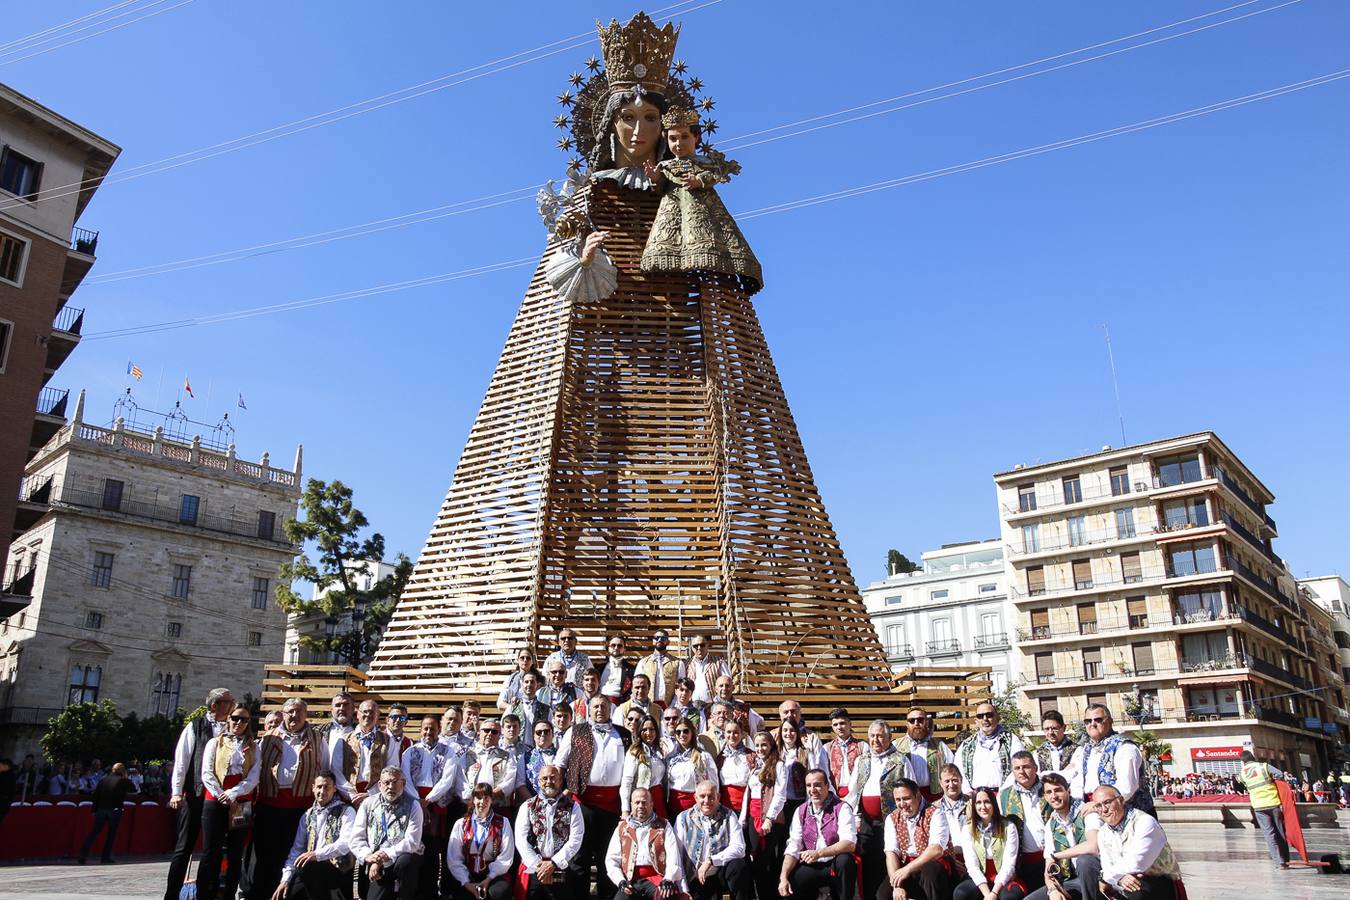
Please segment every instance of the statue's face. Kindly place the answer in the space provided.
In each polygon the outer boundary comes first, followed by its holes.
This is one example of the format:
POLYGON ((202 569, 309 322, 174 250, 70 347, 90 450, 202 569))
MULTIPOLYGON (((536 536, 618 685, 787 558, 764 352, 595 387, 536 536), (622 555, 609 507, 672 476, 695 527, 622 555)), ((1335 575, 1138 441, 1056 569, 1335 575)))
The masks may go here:
POLYGON ((614 123, 619 158, 615 163, 628 166, 639 165, 653 160, 661 130, 660 111, 653 103, 645 102, 640 105, 633 103, 624 104, 615 114, 614 123))

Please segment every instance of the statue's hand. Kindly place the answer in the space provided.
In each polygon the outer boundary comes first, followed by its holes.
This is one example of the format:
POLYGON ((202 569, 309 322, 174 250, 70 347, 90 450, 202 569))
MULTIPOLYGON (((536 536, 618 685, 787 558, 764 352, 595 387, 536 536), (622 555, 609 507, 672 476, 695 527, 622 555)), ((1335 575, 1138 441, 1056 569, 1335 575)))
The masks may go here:
POLYGON ((583 266, 589 266, 594 260, 597 253, 608 237, 608 233, 604 231, 596 231, 588 235, 584 243, 582 251, 580 255, 580 260, 583 266))

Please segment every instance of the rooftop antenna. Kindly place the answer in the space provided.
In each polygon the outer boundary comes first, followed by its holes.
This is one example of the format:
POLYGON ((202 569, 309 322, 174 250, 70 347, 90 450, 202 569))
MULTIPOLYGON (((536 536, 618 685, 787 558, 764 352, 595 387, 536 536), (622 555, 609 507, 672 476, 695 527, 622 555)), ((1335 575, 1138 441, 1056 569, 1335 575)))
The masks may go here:
POLYGON ((1128 446, 1126 434, 1116 368, 1109 330, 1104 322, 1102 326, 1104 333, 1113 386, 1114 393, 1121 433, 1122 446, 1128 446))

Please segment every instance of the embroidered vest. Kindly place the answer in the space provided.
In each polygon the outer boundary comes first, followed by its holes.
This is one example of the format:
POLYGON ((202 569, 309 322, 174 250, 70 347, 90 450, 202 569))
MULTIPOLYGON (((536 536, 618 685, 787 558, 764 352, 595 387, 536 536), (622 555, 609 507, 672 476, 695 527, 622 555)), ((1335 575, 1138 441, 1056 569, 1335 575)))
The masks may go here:
MULTIPOLYGON (((1015 784, 999 790, 998 799, 1000 808, 1005 816, 1015 816, 1025 824, 1025 814, 1023 798, 1021 792, 1015 784)), ((1039 791, 1038 785, 1037 796, 1037 801, 1042 821, 1047 820, 1052 815, 1052 810, 1045 798, 1039 791)))
MULTIPOLYGON (((347 807, 341 800, 335 800, 325 807, 311 806, 305 813, 303 820, 306 834, 306 851, 312 852, 330 845, 338 840, 341 834, 343 825, 343 813, 347 807)), ((337 868, 350 868, 354 863, 354 859, 350 853, 328 860, 337 868)))
MULTIPOLYGON (((1101 758, 1098 767, 1098 777, 1100 785, 1114 786, 1118 776, 1116 771, 1115 756, 1117 751, 1122 743, 1135 743, 1120 733, 1114 732, 1098 745, 1085 744, 1083 750, 1085 767, 1091 752, 1095 749, 1101 750, 1101 758)), ((1139 787, 1131 797, 1124 798, 1127 809, 1138 809, 1156 818, 1156 814, 1151 792, 1141 778, 1139 787)))
POLYGON ((216 739, 215 751, 213 762, 213 771, 218 783, 223 785, 229 771, 229 764, 236 743, 242 743, 243 767, 241 775, 246 775, 251 770, 256 753, 256 747, 254 742, 247 738, 237 738, 231 735, 223 734, 216 739))
POLYGON ((1052 748, 1048 742, 1042 742, 1034 752, 1039 772, 1044 772, 1067 768, 1068 764, 1077 746, 1074 742, 1066 738, 1060 748, 1059 766, 1055 766, 1051 764, 1050 752, 1052 748))
MULTIPOLYGON (((903 760, 897 751, 891 750, 881 757, 883 768, 879 783, 879 799, 883 818, 895 811, 894 786, 904 777, 904 768, 899 763, 903 760)), ((851 790, 856 790, 861 799, 865 790, 871 774, 871 768, 876 758, 869 749, 868 753, 860 759, 855 775, 855 786, 851 790)))
POLYGON ((410 823, 412 811, 416 802, 406 789, 394 802, 387 803, 382 794, 366 801, 372 808, 367 812, 366 829, 366 837, 373 852, 400 842, 406 834, 410 823))
MULTIPOLYGON (((969 736, 962 744, 959 751, 959 764, 966 780, 970 784, 974 785, 974 756, 979 743, 979 733, 969 736)), ((998 733, 997 740, 997 751, 1001 767, 1000 784, 1007 776, 1011 769, 1011 749, 1012 733, 1005 728, 998 733)))
MULTIPOLYGON (((621 869, 626 879, 632 879, 635 870, 637 827, 626 817, 618 826, 619 830, 621 858, 621 869)), ((648 856, 652 865, 663 877, 666 871, 665 822, 653 816, 648 832, 648 856)))
MULTIPOLYGON (((530 800, 526 806, 529 827, 525 835, 531 849, 541 856, 545 833, 550 830, 545 819, 545 811, 549 805, 545 797, 539 796, 530 800)), ((561 849, 570 836, 570 816, 574 801, 566 795, 560 795, 554 803, 554 813, 551 831, 555 852, 561 849)))
POLYGON ((989 846, 986 847, 982 832, 977 828, 972 844, 976 858, 979 862, 981 870, 977 881, 982 880, 988 863, 992 860, 996 869, 1001 867, 1006 848, 1006 831, 1002 830, 992 836, 989 846))
POLYGON ((828 745, 828 755, 831 777, 834 784, 838 785, 842 784, 843 770, 846 762, 851 775, 856 768, 858 759, 863 749, 862 743, 851 739, 846 746, 836 739, 828 745))
POLYGON ((482 842, 476 841, 475 817, 471 814, 463 818, 460 825, 463 861, 468 872, 477 879, 487 872, 489 864, 497 859, 501 852, 503 840, 503 829, 510 826, 504 816, 495 813, 490 816, 482 842))
POLYGON ((202 764, 206 745, 213 736, 213 729, 210 723, 210 717, 209 713, 196 719, 187 727, 191 729, 193 734, 193 748, 184 782, 184 796, 202 796, 203 786, 201 779, 202 764))
POLYGON ((651 681, 654 692, 657 681, 658 668, 661 676, 662 695, 655 698, 664 704, 668 704, 673 696, 678 675, 679 660, 668 655, 660 657, 659 664, 656 655, 652 654, 642 659, 637 666, 636 674, 646 675, 651 681))
MULTIPOLYGON (((925 741, 924 755, 928 776, 928 787, 930 791, 940 793, 940 770, 945 761, 945 746, 939 741, 931 737, 925 741)), ((898 750, 907 754, 913 753, 914 742, 907 734, 895 742, 898 750)))
MULTIPOLYGON (((1086 837, 1085 818, 1082 812, 1083 801, 1073 800, 1068 813, 1068 823, 1063 822, 1056 816, 1052 815, 1049 819, 1053 840, 1053 853, 1066 850, 1084 841, 1086 837)), ((1072 857, 1058 861, 1067 878, 1071 879, 1077 876, 1077 870, 1072 857)))
MULTIPOLYGON (((910 844, 909 820, 898 807, 890 816, 896 835, 898 849, 903 864, 907 864, 917 856, 910 856, 909 848, 910 844)), ((937 811, 936 807, 931 805, 918 816, 919 820, 914 829, 913 842, 920 855, 928 845, 932 818, 937 811)))
POLYGON ((730 829, 740 827, 739 819, 726 807, 720 806, 711 817, 705 817, 696 806, 680 814, 677 821, 683 821, 682 844, 691 862, 696 865, 702 861, 706 849, 708 858, 724 850, 730 844, 730 829))
POLYGON ((838 809, 841 802, 836 795, 832 794, 825 801, 819 823, 816 817, 811 813, 809 801, 801 805, 796 812, 801 824, 802 844, 803 849, 812 850, 816 848, 819 837, 823 837, 825 847, 838 842, 838 809))
MULTIPOLYGON (((388 756, 389 740, 387 733, 377 727, 374 732, 369 756, 368 781, 373 782, 378 780, 380 771, 385 767, 388 756)), ((344 737, 343 758, 344 774, 348 781, 355 785, 361 758, 360 730, 355 730, 344 737)))

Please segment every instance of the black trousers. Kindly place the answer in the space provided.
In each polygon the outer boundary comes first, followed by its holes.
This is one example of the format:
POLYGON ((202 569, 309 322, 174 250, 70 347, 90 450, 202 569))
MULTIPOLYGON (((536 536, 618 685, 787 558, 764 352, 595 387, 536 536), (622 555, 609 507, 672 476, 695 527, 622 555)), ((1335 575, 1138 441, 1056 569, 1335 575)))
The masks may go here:
POLYGON ((557 872, 553 883, 546 885, 539 881, 536 875, 532 873, 528 875, 526 890, 526 900, 577 900, 576 879, 574 874, 570 868, 557 872))
MULTIPOLYGON (((1075 870, 1075 876, 1066 880, 1061 879, 1060 885, 1068 895, 1076 900, 1102 900, 1099 885, 1101 869, 1099 857, 1092 855, 1081 855, 1071 860, 1075 870)), ((1028 895, 1028 900, 1048 900, 1049 896, 1048 888, 1043 886, 1028 895)), ((1062 869, 1064 864, 1060 863, 1062 869)))
POLYGON ((369 867, 358 860, 359 874, 358 882, 360 895, 365 900, 390 900, 394 898, 409 900, 417 896, 421 867, 421 854, 401 853, 391 864, 382 868, 380 880, 374 881, 368 880, 369 867))
MULTIPOLYGON (((920 867, 904 880, 903 886, 910 900, 948 900, 952 893, 952 881, 946 869, 940 860, 933 860, 920 867)), ((874 895, 876 900, 893 900, 893 890, 888 876, 874 895)))
MULTIPOLYGON (((511 900, 513 892, 511 873, 489 881, 487 893, 487 900, 511 900)), ((479 900, 476 894, 472 894, 452 877, 448 873, 443 884, 442 897, 446 900, 479 900)), ((481 877, 474 879, 471 875, 471 879, 475 884, 481 877)))
POLYGON ((576 879, 576 888, 583 897, 589 893, 590 870, 593 865, 596 873, 595 880, 597 900, 611 900, 617 888, 610 880, 606 871, 605 858, 610 840, 618 824, 618 816, 601 808, 583 804, 581 808, 584 825, 584 835, 581 849, 569 866, 576 879))
POLYGON ((709 876, 706 882, 699 883, 696 872, 691 871, 686 874, 693 900, 712 900, 725 892, 733 900, 749 900, 752 883, 749 866, 743 857, 729 861, 709 876))
POLYGON ((778 896, 778 883, 780 878, 782 863, 788 832, 788 825, 783 822, 774 824, 768 833, 761 837, 754 829, 753 825, 746 826, 752 836, 746 845, 754 848, 750 856, 753 886, 759 900, 775 900, 778 896))
POLYGON ((839 854, 828 862, 798 863, 789 874, 789 880, 794 896, 806 900, 815 897, 821 887, 828 887, 833 900, 854 900, 857 884, 857 867, 852 854, 839 854))
POLYGON ((1142 884, 1142 889, 1138 891, 1125 891, 1112 887, 1112 892, 1106 896, 1123 900, 1176 900, 1176 887, 1172 878, 1165 876, 1146 876, 1141 878, 1142 884))
POLYGON ((86 839, 79 855, 79 859, 82 863, 87 857, 98 835, 106 826, 108 830, 104 842, 102 850, 102 860, 106 862, 112 860, 112 854, 122 815, 122 807, 106 809, 95 809, 93 813, 93 822, 91 830, 86 839))
MULTIPOLYGON (((982 893, 976 884, 967 877, 956 888, 953 894, 953 900, 982 900, 982 893)), ((1026 895, 1019 887, 1004 887, 997 895, 997 900, 1022 900, 1026 895)))
POLYGON ((205 900, 210 900, 214 897, 218 883, 222 859, 226 860, 227 872, 224 885, 226 898, 234 898, 240 881, 241 862, 247 829, 229 830, 229 804, 207 800, 203 803, 201 828, 203 841, 203 853, 196 880, 198 895, 205 900))
POLYGON ((352 895, 353 873, 350 867, 340 868, 333 865, 331 861, 315 860, 295 870, 292 874, 286 900, 331 900, 333 890, 339 891, 341 896, 350 900, 352 895))
POLYGON ((298 826, 307 808, 286 808, 259 803, 254 806, 254 821, 251 841, 246 856, 243 879, 245 886, 244 892, 248 900, 269 900, 280 882, 281 871, 293 843, 298 826))
POLYGON ((203 798, 200 795, 195 797, 185 797, 183 803, 176 812, 176 840, 168 871, 164 900, 178 900, 201 828, 203 798))
POLYGON ((860 809, 858 815, 857 852, 862 861, 862 889, 864 898, 875 898, 879 889, 886 883, 887 875, 884 840, 884 820, 871 821, 860 809))

